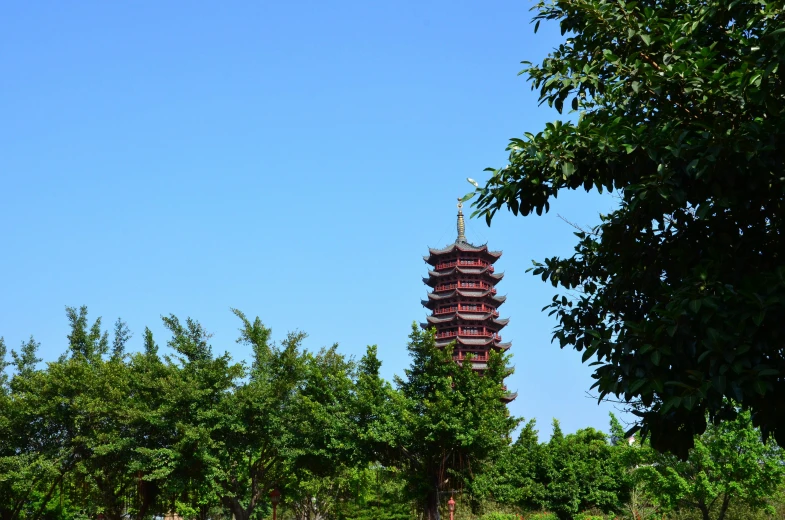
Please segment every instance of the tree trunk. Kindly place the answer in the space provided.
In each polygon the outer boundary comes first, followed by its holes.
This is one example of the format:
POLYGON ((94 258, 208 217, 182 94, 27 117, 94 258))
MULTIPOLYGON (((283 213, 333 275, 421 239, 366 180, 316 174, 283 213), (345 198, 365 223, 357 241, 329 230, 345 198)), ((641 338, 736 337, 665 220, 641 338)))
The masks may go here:
POLYGON ((438 483, 438 479, 434 479, 434 484, 432 487, 432 491, 429 492, 425 498, 425 520, 439 520, 439 506, 438 483))
POLYGON ((232 497, 233 498, 225 498, 224 503, 229 509, 232 513, 234 517, 234 520, 248 520, 253 512, 253 508, 249 508, 247 511, 242 505, 236 498, 232 497))
POLYGON ((723 500, 719 516, 718 515, 717 520, 724 520, 725 516, 726 513, 731 499, 730 494, 726 493, 723 498, 723 500))
POLYGON ((710 517, 710 512, 708 507, 704 504, 700 504, 699 507, 700 512, 701 510, 702 518, 704 520, 711 520, 710 517))
POLYGON ((137 515, 137 518, 141 519, 146 517, 149 509, 157 498, 159 490, 157 482, 140 480, 138 488, 141 501, 137 515))

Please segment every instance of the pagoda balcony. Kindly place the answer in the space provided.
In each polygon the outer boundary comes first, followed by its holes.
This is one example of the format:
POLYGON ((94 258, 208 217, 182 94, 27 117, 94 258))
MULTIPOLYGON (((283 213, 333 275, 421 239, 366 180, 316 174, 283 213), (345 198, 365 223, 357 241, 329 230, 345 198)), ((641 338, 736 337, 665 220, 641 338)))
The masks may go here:
POLYGON ((435 266, 437 270, 446 269, 454 267, 487 267, 490 273, 494 273, 494 268, 489 262, 482 260, 475 260, 460 259, 452 261, 444 262, 439 263, 435 266))
POLYGON ((490 283, 479 281, 474 281, 472 282, 456 282, 437 285, 434 290, 438 292, 459 289, 475 289, 490 290, 492 294, 496 294, 496 289, 490 283))
POLYGON ((458 264, 454 261, 451 262, 447 262, 439 263, 435 266, 437 270, 445 269, 449 268, 454 267, 458 264))
POLYGON ((459 266, 483 267, 487 267, 490 265, 487 261, 475 259, 460 259, 460 257, 457 261, 459 266))
POLYGON ((457 361, 464 361, 470 356, 472 357, 472 361, 479 362, 487 362, 489 357, 487 352, 482 354, 471 354, 463 352, 459 352, 456 356, 453 356, 453 359, 457 361))
POLYGON ((439 332, 436 334, 436 338, 444 338, 455 337, 459 334, 455 331, 449 331, 445 332, 439 332))
POLYGON ((502 337, 499 335, 487 330, 458 328, 458 331, 453 330, 440 332, 437 332, 436 337, 437 339, 461 336, 484 337, 492 338, 497 341, 501 341, 502 337))
POLYGON ((455 312, 478 312, 489 313, 494 317, 499 317, 499 312, 492 307, 482 304, 462 304, 460 305, 455 305, 438 308, 434 312, 435 315, 447 314, 455 312))

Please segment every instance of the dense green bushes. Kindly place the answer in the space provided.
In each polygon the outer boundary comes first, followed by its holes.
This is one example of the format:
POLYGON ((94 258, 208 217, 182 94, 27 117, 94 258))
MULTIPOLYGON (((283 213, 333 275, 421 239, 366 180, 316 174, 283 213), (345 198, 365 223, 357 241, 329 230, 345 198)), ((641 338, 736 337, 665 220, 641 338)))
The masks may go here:
POLYGON ((139 353, 126 353, 128 330, 118 321, 113 341, 97 321, 89 326, 85 309, 68 309, 71 326, 66 354, 41 366, 34 339, 9 356, 0 340, 0 516, 5 520, 147 518, 173 512, 190 519, 258 519, 271 515, 269 492, 275 487, 283 492, 279 518, 355 520, 447 517, 446 502, 455 489, 456 520, 483 518, 487 520, 563 520, 658 519, 757 520, 768 514, 782 516, 783 457, 775 443, 764 445, 747 412, 698 436, 687 461, 656 453, 645 444, 627 441, 620 423, 612 417, 609 435, 588 427, 565 435, 556 420, 548 442, 541 442, 533 420, 524 425, 513 443, 508 441, 519 420, 510 417, 502 401, 505 360, 495 355, 484 378, 450 362, 450 352, 435 349, 432 335, 414 327, 408 346, 413 365, 394 386, 379 377, 380 363, 372 346, 359 362, 344 358, 335 346, 313 353, 302 350, 303 333, 290 334, 278 344, 272 343, 270 329, 236 311, 241 323, 241 340, 250 346, 254 355, 248 364, 234 362, 227 354, 215 355, 199 322, 168 316, 163 320, 171 335, 164 355, 146 330, 139 353))

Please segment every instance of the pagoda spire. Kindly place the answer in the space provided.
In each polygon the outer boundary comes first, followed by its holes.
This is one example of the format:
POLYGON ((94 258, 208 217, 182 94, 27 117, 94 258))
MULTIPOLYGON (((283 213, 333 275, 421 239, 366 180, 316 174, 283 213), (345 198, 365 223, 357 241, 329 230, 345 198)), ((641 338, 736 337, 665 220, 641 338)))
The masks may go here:
POLYGON ((464 216, 462 212, 462 202, 459 197, 457 207, 458 207, 457 222, 457 231, 458 235, 455 243, 467 243, 465 235, 465 225, 464 216))

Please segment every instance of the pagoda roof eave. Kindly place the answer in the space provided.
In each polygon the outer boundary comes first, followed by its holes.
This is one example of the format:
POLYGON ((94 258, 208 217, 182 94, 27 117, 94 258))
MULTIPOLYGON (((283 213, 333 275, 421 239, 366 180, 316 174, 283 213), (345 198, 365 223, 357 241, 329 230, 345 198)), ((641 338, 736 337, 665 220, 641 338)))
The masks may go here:
POLYGON ((479 246, 476 246, 467 242, 456 242, 443 248, 429 248, 430 255, 439 255, 452 253, 456 250, 467 252, 471 252, 486 253, 497 258, 502 255, 502 251, 492 251, 488 249, 487 244, 483 244, 479 246))
POLYGON ((445 300, 457 295, 464 297, 481 298, 488 296, 491 296, 494 300, 502 302, 506 300, 506 296, 495 296, 491 290, 474 290, 456 289, 450 292, 442 294, 428 293, 428 300, 445 300))
POLYGON ((430 308, 429 306, 435 304, 433 303, 448 301, 453 298, 459 297, 468 298, 488 298, 498 307, 506 301, 506 296, 499 296, 493 295, 491 291, 477 291, 467 292, 463 290, 457 289, 456 290, 443 294, 428 293, 428 300, 421 300, 423 306, 430 308))
POLYGON ((487 274, 492 278, 498 281, 502 279, 505 273, 496 273, 488 272, 491 270, 491 266, 481 267, 482 268, 456 266, 448 270, 440 271, 429 270, 429 277, 443 277, 452 275, 456 272, 463 274, 474 274, 476 275, 487 274))
MULTIPOLYGON (((501 343, 493 338, 483 337, 471 337, 459 336, 457 337, 436 339, 436 346, 440 348, 454 342, 460 347, 474 347, 472 348, 488 346, 503 351, 510 350, 512 343, 508 342, 501 343)), ((426 323, 420 325, 427 329, 434 326, 426 323)))
POLYGON ((442 249, 429 248, 429 255, 423 257, 426 262, 434 266, 438 261, 439 257, 446 255, 455 253, 456 251, 463 252, 476 253, 486 258, 491 264, 498 260, 503 253, 500 251, 492 251, 488 250, 487 245, 477 246, 467 243, 456 242, 442 249))
POLYGON ((469 314, 458 312, 456 312, 444 317, 430 316, 427 317, 428 323, 433 324, 447 323, 461 319, 467 321, 484 321, 490 319, 493 324, 497 325, 501 328, 507 325, 510 319, 491 319, 494 316, 490 313, 476 314, 469 314))

